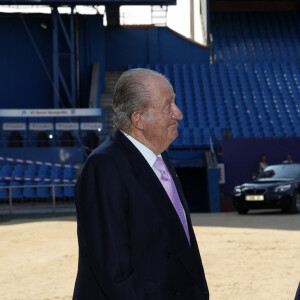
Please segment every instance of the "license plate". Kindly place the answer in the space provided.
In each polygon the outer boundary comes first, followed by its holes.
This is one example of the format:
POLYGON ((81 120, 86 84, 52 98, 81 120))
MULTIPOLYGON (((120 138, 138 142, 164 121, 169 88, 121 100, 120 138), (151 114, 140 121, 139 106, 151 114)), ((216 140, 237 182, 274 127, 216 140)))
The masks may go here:
POLYGON ((246 195, 245 200, 248 201, 263 201, 264 199, 264 195, 246 195))

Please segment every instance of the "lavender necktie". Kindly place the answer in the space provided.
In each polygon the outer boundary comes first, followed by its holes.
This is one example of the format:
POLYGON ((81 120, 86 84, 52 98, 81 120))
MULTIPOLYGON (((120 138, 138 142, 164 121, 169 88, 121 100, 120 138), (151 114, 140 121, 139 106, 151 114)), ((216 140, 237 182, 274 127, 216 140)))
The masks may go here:
POLYGON ((189 232, 186 220, 184 213, 184 210, 181 203, 176 187, 172 178, 162 158, 158 157, 157 158, 153 166, 161 173, 161 178, 160 180, 173 205, 176 211, 181 222, 187 237, 189 243, 190 243, 190 239, 189 232))

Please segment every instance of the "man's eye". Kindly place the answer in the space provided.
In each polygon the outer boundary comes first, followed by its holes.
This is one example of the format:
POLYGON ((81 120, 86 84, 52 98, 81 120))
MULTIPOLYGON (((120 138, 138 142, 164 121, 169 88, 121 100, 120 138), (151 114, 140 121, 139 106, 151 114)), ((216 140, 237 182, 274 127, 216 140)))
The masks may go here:
POLYGON ((163 111, 163 112, 168 113, 170 113, 171 109, 171 105, 169 105, 165 107, 163 111))

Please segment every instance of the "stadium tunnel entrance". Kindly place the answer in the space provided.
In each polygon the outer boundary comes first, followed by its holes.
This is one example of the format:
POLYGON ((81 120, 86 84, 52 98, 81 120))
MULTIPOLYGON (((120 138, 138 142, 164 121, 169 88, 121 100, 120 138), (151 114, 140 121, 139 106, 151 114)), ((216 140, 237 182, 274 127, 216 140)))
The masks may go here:
POLYGON ((191 212, 193 213, 208 212, 220 212, 220 200, 219 177, 219 172, 216 159, 215 154, 208 150, 174 150, 168 151, 168 155, 176 169, 177 175, 180 181, 191 212))
POLYGON ((186 198, 189 206, 190 212, 209 212, 209 204, 207 192, 207 167, 180 167, 175 169, 179 178, 186 198))

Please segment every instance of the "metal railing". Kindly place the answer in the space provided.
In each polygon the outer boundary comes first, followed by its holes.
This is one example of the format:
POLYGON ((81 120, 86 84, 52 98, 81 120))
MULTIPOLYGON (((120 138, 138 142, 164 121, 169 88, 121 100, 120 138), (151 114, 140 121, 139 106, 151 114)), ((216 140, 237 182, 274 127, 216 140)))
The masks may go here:
MULTIPOLYGON (((69 187, 75 187, 75 184, 63 184, 55 185, 51 184, 47 185, 46 184, 44 185, 32 185, 6 186, 2 186, 1 185, 0 190, 7 189, 8 189, 9 213, 10 214, 12 214, 13 210, 13 200, 17 199, 12 197, 12 189, 23 189, 21 190, 28 188, 51 188, 52 190, 52 196, 51 193, 49 199, 52 198, 52 210, 55 214, 56 210, 56 199, 55 188, 62 187, 60 188, 69 187)), ((46 197, 41 197, 35 196, 37 197, 30 197, 30 199, 35 199, 38 201, 40 199, 46 197)), ((29 198, 23 196, 23 198, 24 199, 29 199, 29 198)), ((0 200, 4 200, 8 198, 3 198, 0 200)), ((17 198, 21 200, 22 198, 17 198)))

